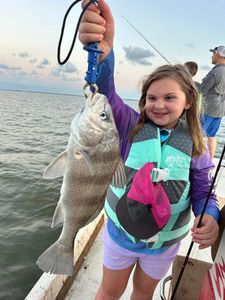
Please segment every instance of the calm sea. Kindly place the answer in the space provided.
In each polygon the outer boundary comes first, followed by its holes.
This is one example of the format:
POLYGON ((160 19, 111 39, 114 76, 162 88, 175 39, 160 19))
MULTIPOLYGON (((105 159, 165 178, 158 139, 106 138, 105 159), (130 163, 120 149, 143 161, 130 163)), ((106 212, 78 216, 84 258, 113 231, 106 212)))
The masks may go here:
MULTIPOLYGON (((51 220, 59 195, 61 179, 47 181, 42 178, 43 170, 55 156, 65 149, 68 141, 70 126, 73 117, 83 105, 85 98, 78 96, 60 95, 24 92, 0 91, 0 182, 0 283, 0 299, 9 300, 23 300, 42 273, 35 263, 39 255, 51 244, 56 240, 62 228, 50 229, 51 220)), ((217 158, 222 148, 225 141, 225 120, 218 135, 217 158)), ((136 107, 136 101, 127 101, 131 106, 136 107)))

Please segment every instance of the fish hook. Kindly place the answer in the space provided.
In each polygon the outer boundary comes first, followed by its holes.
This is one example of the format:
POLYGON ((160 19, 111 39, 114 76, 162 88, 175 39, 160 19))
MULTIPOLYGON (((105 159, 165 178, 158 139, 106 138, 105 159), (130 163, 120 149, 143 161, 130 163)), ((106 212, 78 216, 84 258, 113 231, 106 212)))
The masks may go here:
POLYGON ((91 89, 92 97, 98 92, 98 86, 95 84, 93 84, 85 83, 83 87, 83 91, 86 98, 88 98, 88 94, 87 90, 89 87, 90 91, 91 89))

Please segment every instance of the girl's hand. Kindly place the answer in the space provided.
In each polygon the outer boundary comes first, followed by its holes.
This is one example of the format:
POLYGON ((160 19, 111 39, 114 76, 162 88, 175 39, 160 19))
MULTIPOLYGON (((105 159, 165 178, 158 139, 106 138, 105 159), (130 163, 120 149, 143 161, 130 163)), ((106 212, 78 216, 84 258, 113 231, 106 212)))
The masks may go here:
MULTIPOLYGON (((93 42, 100 41, 100 49, 104 51, 104 53, 100 55, 100 61, 102 61, 109 53, 113 46, 114 30, 114 21, 109 7, 104 0, 98 0, 98 6, 93 4, 89 6, 87 10, 84 14, 81 21, 79 31, 79 38, 82 44, 87 44, 93 42)), ((82 1, 82 8, 87 4, 87 0, 82 1)))
POLYGON ((206 213, 203 217, 201 227, 197 228, 197 226, 200 216, 196 217, 194 223, 193 227, 191 228, 192 232, 192 241, 199 244, 199 249, 203 249, 208 247, 212 245, 216 240, 218 236, 219 228, 218 224, 212 216, 206 213))

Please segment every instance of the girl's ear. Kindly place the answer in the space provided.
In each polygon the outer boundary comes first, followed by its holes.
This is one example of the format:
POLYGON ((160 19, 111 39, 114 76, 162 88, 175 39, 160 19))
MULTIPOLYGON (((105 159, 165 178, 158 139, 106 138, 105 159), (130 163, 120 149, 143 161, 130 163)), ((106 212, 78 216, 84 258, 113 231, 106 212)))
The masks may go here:
POLYGON ((192 104, 192 102, 191 104, 188 100, 187 103, 185 105, 184 109, 187 110, 191 108, 192 104))

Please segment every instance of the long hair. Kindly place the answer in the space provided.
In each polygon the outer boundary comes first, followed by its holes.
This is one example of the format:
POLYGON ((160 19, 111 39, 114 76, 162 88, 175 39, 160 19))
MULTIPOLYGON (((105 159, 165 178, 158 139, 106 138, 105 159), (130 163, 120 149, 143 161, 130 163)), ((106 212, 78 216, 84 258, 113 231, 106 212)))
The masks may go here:
POLYGON ((158 68, 145 79, 142 84, 142 93, 141 97, 139 101, 140 119, 136 125, 130 133, 129 138, 133 139, 134 135, 144 126, 144 124, 150 121, 145 111, 146 97, 149 86, 155 81, 165 78, 170 78, 176 80, 179 84, 187 99, 191 105, 189 109, 184 111, 182 115, 185 119, 187 128, 191 136, 193 143, 193 151, 192 156, 198 156, 202 154, 206 149, 203 137, 203 133, 201 128, 200 119, 200 111, 199 96, 191 76, 188 72, 183 65, 178 64, 174 65, 165 65, 158 68))

